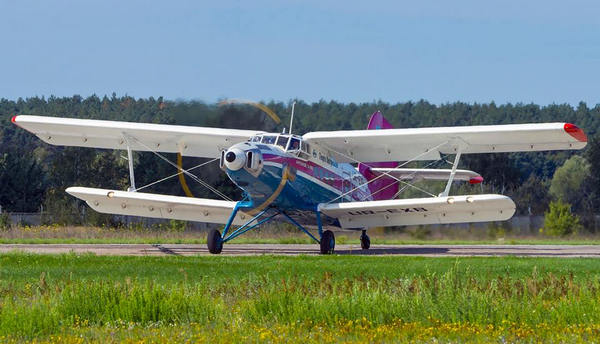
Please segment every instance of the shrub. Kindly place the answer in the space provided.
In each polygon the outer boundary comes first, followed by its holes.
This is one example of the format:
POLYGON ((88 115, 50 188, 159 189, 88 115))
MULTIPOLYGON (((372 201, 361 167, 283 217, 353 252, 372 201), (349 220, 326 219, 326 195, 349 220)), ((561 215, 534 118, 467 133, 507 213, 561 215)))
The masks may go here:
POLYGON ((10 217, 8 213, 0 213, 0 230, 9 230, 11 226, 11 222, 10 217))
POLYGON ((581 229, 579 217, 571 213, 571 207, 569 203, 565 203, 559 200, 560 201, 552 201, 549 205, 549 210, 545 213, 544 228, 539 231, 550 236, 565 236, 576 233, 581 229))

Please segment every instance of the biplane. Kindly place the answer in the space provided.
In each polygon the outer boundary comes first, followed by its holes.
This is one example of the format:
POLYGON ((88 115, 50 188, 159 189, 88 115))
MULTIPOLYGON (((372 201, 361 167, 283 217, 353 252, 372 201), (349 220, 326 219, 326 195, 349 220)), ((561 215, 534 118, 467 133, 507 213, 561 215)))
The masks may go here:
MULTIPOLYGON (((222 232, 216 229, 209 231, 207 238, 208 252, 215 254, 221 253, 224 244, 257 227, 273 220, 287 220, 319 244, 321 253, 328 254, 335 250, 334 229, 361 231, 361 248, 368 249, 371 243, 366 230, 374 227, 500 221, 512 218, 516 206, 508 196, 494 194, 450 195, 453 182, 481 183, 483 179, 478 173, 457 168, 462 154, 582 149, 588 140, 582 129, 571 123, 542 123, 394 129, 379 111, 371 116, 366 130, 320 131, 297 135, 290 132, 272 133, 255 130, 246 130, 20 115, 12 118, 13 123, 34 134, 46 143, 54 145, 126 150, 128 154, 131 187, 126 191, 75 186, 67 188, 66 192, 84 201, 94 210, 103 213, 215 223, 224 225, 222 232), (208 185, 222 200, 136 192, 132 154, 136 151, 152 152, 166 159, 161 153, 178 153, 182 156, 212 158, 235 185, 243 190, 244 198, 235 202, 208 185), (444 192, 421 198, 398 198, 404 189, 414 185, 414 180, 435 180, 445 182, 444 192), (409 164, 440 160, 447 156, 454 156, 448 169, 408 168, 409 164)), ((180 167, 178 172, 194 178, 194 174, 180 167)))

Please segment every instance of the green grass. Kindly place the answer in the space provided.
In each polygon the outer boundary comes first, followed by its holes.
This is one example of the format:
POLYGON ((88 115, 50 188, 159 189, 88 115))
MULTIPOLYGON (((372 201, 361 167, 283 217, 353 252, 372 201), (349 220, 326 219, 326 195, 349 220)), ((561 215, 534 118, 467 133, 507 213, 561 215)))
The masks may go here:
MULTIPOLYGON (((158 229, 141 227, 129 228, 114 228, 79 226, 64 226, 53 225, 49 226, 18 227, 14 226, 5 230, 0 229, 0 244, 206 244, 206 232, 175 230, 167 228, 158 229)), ((561 238, 555 238, 542 236, 495 238, 488 237, 478 232, 476 237, 475 233, 457 232, 448 228, 446 235, 439 238, 439 234, 431 238, 418 238, 409 233, 392 231, 386 232, 379 230, 375 230, 369 233, 372 244, 438 245, 453 244, 547 244, 600 245, 600 238, 592 236, 588 237, 580 236, 561 238)), ((314 243, 309 237, 298 231, 282 230, 275 227, 270 227, 265 229, 250 232, 230 242, 230 244, 310 244, 314 243)), ((359 244, 360 232, 345 231, 336 233, 336 244, 359 244)))
POLYGON ((88 255, 38 255, 13 253, 0 256, 0 340, 15 341, 37 339, 56 341, 98 340, 139 340, 148 336, 158 341, 215 341, 211 334, 220 333, 220 342, 259 341, 285 341, 293 337, 299 342, 363 341, 500 340, 587 340, 600 332, 600 260, 502 257, 494 258, 445 258, 348 256, 158 257, 112 257, 88 255), (553 337, 556 332, 564 336, 557 339, 553 337))

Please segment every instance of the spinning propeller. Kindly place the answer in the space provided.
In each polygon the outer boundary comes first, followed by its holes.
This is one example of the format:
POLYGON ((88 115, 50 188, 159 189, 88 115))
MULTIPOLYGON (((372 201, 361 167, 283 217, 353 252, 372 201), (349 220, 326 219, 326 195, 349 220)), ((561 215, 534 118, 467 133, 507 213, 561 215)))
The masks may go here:
MULTIPOLYGON (((268 107, 266 105, 249 100, 235 99, 226 99, 218 103, 218 106, 235 105, 248 105, 256 108, 262 111, 269 117, 277 124, 278 124, 282 121, 277 114, 268 107)), ((195 197, 191 191, 187 183, 183 167, 183 158, 180 151, 179 153, 178 151, 177 156, 178 178, 184 192, 188 197, 195 197)))

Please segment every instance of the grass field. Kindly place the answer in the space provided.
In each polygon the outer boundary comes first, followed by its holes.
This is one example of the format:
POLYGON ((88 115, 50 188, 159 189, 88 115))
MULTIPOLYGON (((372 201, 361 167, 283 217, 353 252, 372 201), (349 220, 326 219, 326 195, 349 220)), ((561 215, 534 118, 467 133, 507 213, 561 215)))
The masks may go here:
POLYGON ((55 342, 107 341, 204 342, 420 342, 441 341, 504 342, 523 341, 586 342, 600 339, 600 260, 590 259, 516 258, 441 258, 338 256, 172 257, 101 257, 90 255, 33 255, 15 254, 0 255, 0 342, 31 340, 55 342))

